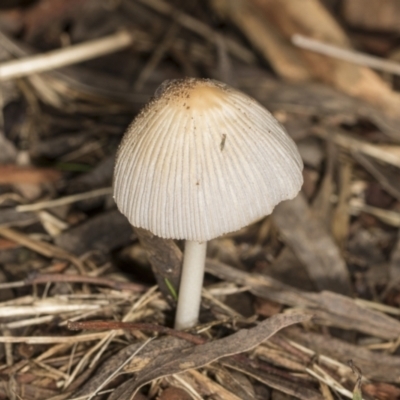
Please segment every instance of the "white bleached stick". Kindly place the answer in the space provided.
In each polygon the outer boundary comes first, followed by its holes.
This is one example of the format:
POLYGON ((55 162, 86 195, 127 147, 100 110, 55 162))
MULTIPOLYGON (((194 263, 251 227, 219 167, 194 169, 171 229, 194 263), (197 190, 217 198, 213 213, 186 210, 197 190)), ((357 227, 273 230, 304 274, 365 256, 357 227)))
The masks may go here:
POLYGON ((133 43, 134 38, 132 34, 125 30, 100 39, 93 40, 59 49, 45 53, 26 57, 16 60, 8 61, 0 64, 0 81, 12 79, 47 71, 88 60, 121 50, 127 47, 133 43))
POLYGON ((308 50, 334 58, 360 65, 369 67, 373 69, 379 70, 400 76, 400 64, 396 62, 387 60, 361 52, 343 48, 322 42, 299 34, 292 35, 292 43, 301 48, 308 50))

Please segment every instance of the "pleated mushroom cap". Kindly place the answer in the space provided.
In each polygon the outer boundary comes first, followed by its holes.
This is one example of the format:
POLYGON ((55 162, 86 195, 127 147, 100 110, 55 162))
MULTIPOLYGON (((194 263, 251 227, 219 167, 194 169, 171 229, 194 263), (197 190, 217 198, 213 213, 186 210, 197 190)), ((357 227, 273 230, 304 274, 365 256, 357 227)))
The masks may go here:
POLYGON ((206 241, 228 232, 237 230, 272 212, 274 206, 284 200, 294 198, 302 186, 302 161, 294 143, 274 117, 256 101, 244 94, 222 83, 211 80, 189 78, 181 80, 166 81, 157 91, 155 98, 145 107, 129 127, 122 141, 117 155, 114 178, 114 197, 119 209, 128 219, 133 226, 144 228, 161 237, 201 241, 206 241))

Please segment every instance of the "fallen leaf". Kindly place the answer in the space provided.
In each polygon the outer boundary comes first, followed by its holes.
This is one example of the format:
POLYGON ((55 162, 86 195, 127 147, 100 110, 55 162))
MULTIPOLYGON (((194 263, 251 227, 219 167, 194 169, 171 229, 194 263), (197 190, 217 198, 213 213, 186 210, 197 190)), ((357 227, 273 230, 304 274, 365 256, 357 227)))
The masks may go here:
POLYGON ((61 172, 53 169, 38 168, 32 167, 24 167, 8 164, 6 165, 0 165, 0 184, 15 184, 19 183, 40 184, 54 182, 61 178, 62 175, 61 172))

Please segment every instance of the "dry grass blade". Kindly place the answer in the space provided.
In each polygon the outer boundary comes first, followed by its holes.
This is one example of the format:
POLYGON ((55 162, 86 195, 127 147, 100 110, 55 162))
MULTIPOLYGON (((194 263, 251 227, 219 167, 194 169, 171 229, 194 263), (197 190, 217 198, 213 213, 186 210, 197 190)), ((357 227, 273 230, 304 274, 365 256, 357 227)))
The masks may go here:
POLYGON ((37 211, 41 210, 60 206, 74 203, 80 201, 89 199, 101 196, 104 196, 112 194, 112 188, 102 188, 100 189, 96 189, 92 191, 86 192, 51 200, 44 201, 32 204, 22 205, 16 207, 16 212, 22 212, 37 211))

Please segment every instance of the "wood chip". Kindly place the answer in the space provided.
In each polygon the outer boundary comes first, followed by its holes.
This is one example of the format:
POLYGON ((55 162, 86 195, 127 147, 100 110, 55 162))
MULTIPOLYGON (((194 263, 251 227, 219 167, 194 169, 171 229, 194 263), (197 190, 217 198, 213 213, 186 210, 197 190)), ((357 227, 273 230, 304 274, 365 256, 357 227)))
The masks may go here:
POLYGON ((350 284, 350 280, 347 268, 338 248, 328 233, 324 228, 320 222, 311 212, 303 195, 301 193, 293 200, 281 203, 276 208, 272 216, 274 222, 280 230, 285 242, 293 251, 306 268, 309 275, 316 287, 320 290, 330 290, 339 293, 350 295, 352 291, 350 284))

